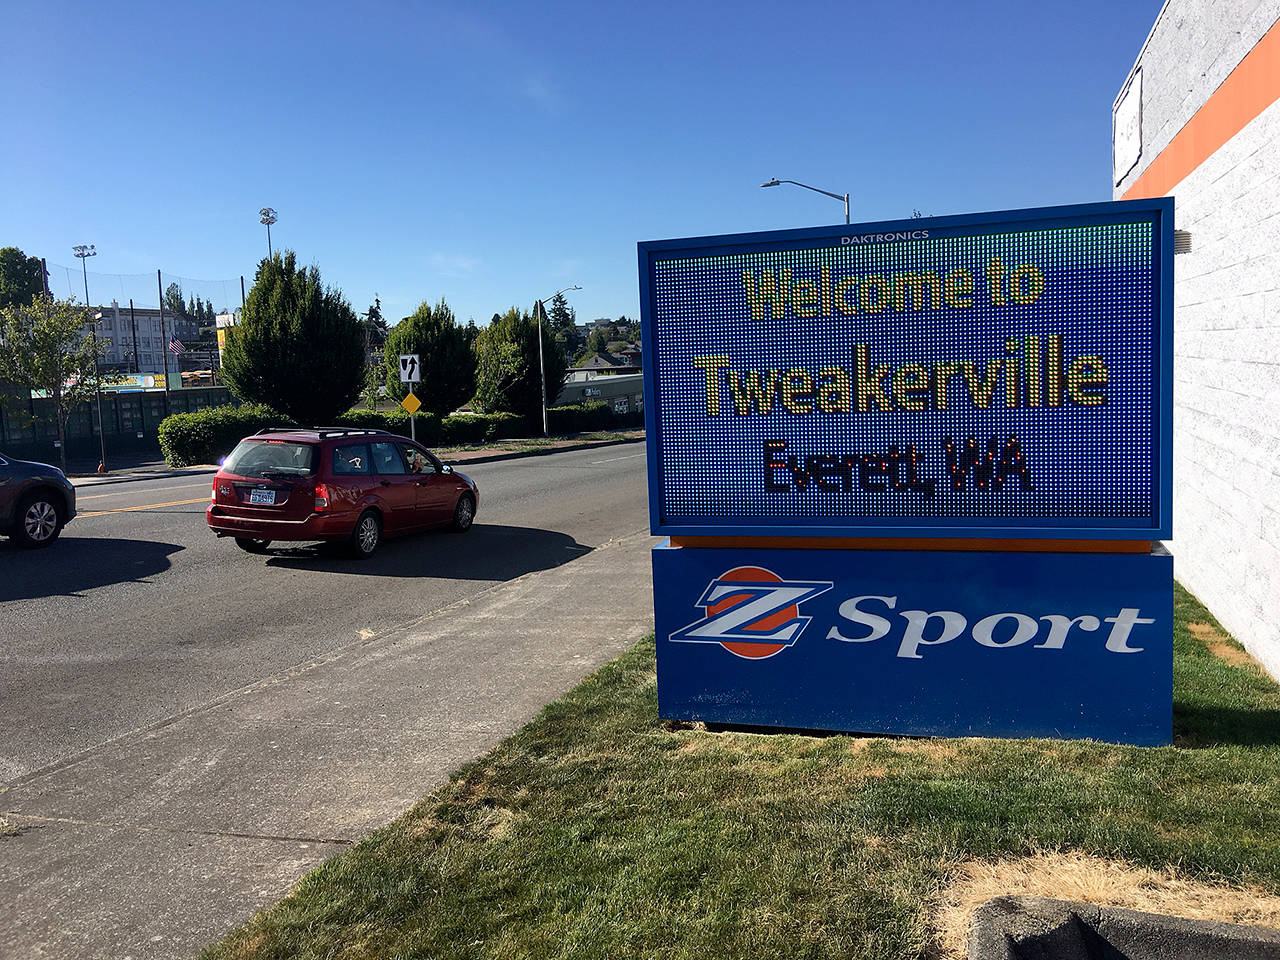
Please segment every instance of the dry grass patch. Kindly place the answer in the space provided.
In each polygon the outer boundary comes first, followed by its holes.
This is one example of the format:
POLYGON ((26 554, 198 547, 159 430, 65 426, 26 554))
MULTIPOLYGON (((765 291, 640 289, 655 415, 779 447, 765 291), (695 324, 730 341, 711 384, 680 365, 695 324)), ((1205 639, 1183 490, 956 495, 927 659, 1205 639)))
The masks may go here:
POLYGON ((1156 870, 1072 852, 1043 852, 1033 856, 999 861, 971 861, 959 864, 952 872, 952 882, 942 890, 933 924, 941 957, 960 959, 966 957, 966 943, 974 909, 998 895, 1031 895, 1206 920, 1280 927, 1280 898, 1253 887, 1218 886, 1186 879, 1173 868, 1156 870))
POLYGON ((1262 667, 1246 650, 1230 642, 1226 636, 1214 625, 1206 622, 1193 622, 1188 624, 1188 629, 1215 657, 1232 666, 1243 667, 1262 672, 1262 667))

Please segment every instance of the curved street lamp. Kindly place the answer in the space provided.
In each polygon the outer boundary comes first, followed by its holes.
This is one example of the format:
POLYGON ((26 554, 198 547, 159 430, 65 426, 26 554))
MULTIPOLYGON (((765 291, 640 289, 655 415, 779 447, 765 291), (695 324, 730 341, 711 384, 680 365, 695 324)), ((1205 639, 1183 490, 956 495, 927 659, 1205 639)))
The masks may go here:
POLYGON ((772 187, 777 186, 783 183, 789 183, 824 195, 838 200, 842 200, 845 206, 845 220, 846 224, 850 224, 850 214, 849 193, 841 195, 814 187, 792 180, 781 180, 774 178, 761 184, 760 187, 772 187))
POLYGON ((557 291, 548 297, 535 301, 535 311, 538 323, 538 338, 541 396, 541 406, 544 436, 549 436, 549 425, 547 409, 547 397, 542 336, 542 320, 545 315, 544 300, 554 298, 564 292, 583 289, 577 284, 557 291))

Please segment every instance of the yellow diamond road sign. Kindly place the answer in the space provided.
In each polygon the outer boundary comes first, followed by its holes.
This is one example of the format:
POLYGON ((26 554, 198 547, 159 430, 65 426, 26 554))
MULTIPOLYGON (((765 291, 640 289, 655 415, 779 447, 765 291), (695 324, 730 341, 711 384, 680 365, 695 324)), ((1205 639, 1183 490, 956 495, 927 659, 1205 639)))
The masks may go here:
POLYGON ((416 413, 421 406, 421 401, 411 391, 400 404, 411 415, 416 413))

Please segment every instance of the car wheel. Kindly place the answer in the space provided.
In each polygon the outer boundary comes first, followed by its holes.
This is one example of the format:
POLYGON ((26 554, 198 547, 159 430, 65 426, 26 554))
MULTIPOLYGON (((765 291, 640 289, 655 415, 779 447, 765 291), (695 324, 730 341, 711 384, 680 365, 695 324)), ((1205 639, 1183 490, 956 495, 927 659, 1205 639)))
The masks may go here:
POLYGON ((458 501, 452 519, 452 529, 457 532, 466 532, 473 524, 475 513, 475 503, 470 494, 463 494, 458 501))
POLYGON ((257 554, 265 553, 271 542, 271 540, 236 537, 235 542, 239 548, 247 552, 257 554))
POLYGON ((16 522, 14 537, 19 546, 29 549, 45 547, 56 541, 64 523, 62 506, 46 493, 35 493, 27 496, 20 502, 15 516, 16 522))
POLYGON ((365 559, 373 555, 380 543, 381 537, 381 523, 379 515, 373 510, 367 510, 359 516, 351 537, 351 550, 358 559, 365 559))

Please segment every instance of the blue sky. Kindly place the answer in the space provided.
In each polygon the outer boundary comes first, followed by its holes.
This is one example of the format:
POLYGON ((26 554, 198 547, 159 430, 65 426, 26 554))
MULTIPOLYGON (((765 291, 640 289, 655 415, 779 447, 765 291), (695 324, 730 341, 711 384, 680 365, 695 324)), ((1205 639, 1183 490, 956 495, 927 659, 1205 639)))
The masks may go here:
POLYGON ((236 306, 239 274, 250 283, 267 241, 256 211, 267 205, 279 211, 272 244, 293 249, 363 312, 377 292, 390 321, 444 295, 464 323, 580 283, 570 300, 580 319, 638 313, 635 243, 645 240, 841 223, 841 203, 795 187, 758 188, 774 175, 851 195, 855 222, 1110 199, 1110 106, 1160 8, 1160 0, 778 3, 397 3, 37 4, 0 0, 7 52, 0 64, 0 102, 7 145, 0 153, 0 241, 50 261, 54 293, 83 292, 71 245, 94 242, 90 298, 156 300, 154 273, 218 282, 184 286, 236 306))

